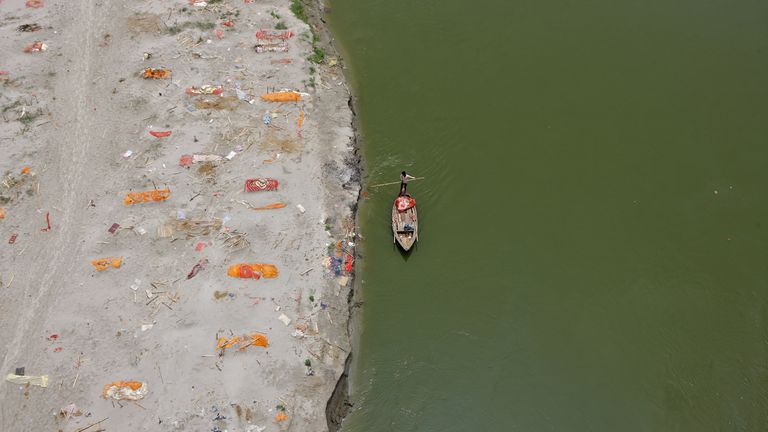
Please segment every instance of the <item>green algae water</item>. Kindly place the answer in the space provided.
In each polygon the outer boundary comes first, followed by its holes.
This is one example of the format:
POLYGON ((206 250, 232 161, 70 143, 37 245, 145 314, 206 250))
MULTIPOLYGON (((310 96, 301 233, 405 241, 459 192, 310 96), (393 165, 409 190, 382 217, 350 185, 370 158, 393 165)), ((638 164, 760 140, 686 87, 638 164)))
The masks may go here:
POLYGON ((360 210, 363 256, 358 267, 364 301, 352 378, 354 408, 342 427, 345 432, 412 431, 768 431, 768 6, 764 0, 651 1, 333 0, 329 19, 345 54, 358 105, 368 185, 397 180, 401 170, 427 178, 408 185, 419 207, 420 230, 418 246, 407 256, 393 247, 389 212, 398 186, 371 189, 360 210))

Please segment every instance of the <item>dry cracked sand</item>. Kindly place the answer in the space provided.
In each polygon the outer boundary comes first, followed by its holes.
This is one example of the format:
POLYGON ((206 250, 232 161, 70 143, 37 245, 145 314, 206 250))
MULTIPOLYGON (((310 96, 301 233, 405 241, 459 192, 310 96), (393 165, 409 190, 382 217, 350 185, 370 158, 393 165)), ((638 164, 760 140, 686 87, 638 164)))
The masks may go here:
POLYGON ((314 46, 310 27, 290 13, 288 0, 226 0, 198 6, 187 1, 0 0, 0 171, 3 175, 0 187, 0 334, 0 431, 78 431, 93 424, 87 431, 327 431, 326 406, 351 352, 347 324, 355 230, 354 215, 359 190, 353 119, 342 69, 330 58, 317 65, 308 60, 314 46), (122 380, 146 382, 146 396, 139 401, 107 399, 101 393, 106 384, 122 380), (273 264, 280 270, 277 278, 240 279, 227 276, 228 266, 239 263, 273 264), (255 52, 257 30, 292 31, 287 52, 255 52), (269 347, 217 350, 217 338, 243 335, 258 332, 268 337, 269 347), (126 193, 170 188, 166 201, 123 204, 126 193), (284 87, 304 92, 300 102, 264 102, 259 95, 284 87), (244 192, 246 178, 277 178, 278 191, 244 192), (23 367, 24 377, 48 375, 47 387, 8 381, 5 376, 23 367), (181 155, 204 154, 228 156, 233 158, 180 167, 181 155), (185 94, 186 87, 220 84, 222 95, 196 96, 185 94), (121 267, 96 271, 90 260, 122 256, 121 267), (142 79, 147 67, 170 69, 168 79, 142 79), (67 418, 60 410, 72 403, 81 414, 67 418), (46 43, 46 51, 24 52, 34 42, 46 43), (251 209, 281 202, 286 207, 266 210, 251 209), (155 138, 149 131, 172 131, 169 137, 155 138), (193 278, 187 276, 200 262, 204 265, 193 278))

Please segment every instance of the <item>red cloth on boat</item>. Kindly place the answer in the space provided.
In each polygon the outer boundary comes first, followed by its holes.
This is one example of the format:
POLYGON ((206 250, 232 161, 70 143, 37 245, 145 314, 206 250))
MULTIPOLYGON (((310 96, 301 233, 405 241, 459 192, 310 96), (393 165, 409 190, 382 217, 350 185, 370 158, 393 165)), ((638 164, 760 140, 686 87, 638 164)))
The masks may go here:
POLYGON ((416 202, 415 198, 410 197, 406 196, 399 196, 395 201, 396 208, 399 212, 403 212, 415 206, 416 202))

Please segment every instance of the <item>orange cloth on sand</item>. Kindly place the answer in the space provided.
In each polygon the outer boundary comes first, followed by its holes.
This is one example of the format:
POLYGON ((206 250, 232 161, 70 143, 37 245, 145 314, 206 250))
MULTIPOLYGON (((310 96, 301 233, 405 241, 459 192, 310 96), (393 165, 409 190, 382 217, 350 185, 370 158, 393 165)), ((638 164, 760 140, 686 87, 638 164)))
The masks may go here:
POLYGON ((278 209, 286 207, 286 204, 282 203, 274 203, 265 206, 254 208, 252 209, 255 210, 261 210, 278 209))
POLYGON ((118 400, 142 400, 147 392, 146 383, 135 381, 116 381, 104 386, 102 393, 102 397, 106 398, 110 398, 118 400))
POLYGON ((229 266, 227 274, 232 277, 243 278, 250 278, 259 279, 260 277, 269 278, 276 278, 278 275, 278 270, 276 266, 269 264, 257 264, 240 263, 229 266))
POLYGON ((91 260, 91 264, 94 266, 97 271, 102 271, 110 267, 116 268, 120 268, 122 261, 122 257, 109 257, 105 258, 95 259, 91 260))
POLYGON ((269 102, 297 102, 301 100, 301 95, 299 92, 291 91, 285 91, 283 92, 277 92, 267 93, 261 96, 261 100, 269 102))
POLYGON ((164 189, 156 189, 151 191, 137 192, 133 192, 127 193, 124 199, 124 204, 129 205, 142 202, 147 202, 151 201, 156 202, 163 201, 169 198, 170 194, 170 188, 164 189))
POLYGON ((239 352, 250 346, 268 347, 268 340, 266 336, 259 333, 255 332, 245 336, 234 336, 230 338, 220 337, 217 341, 217 348, 222 350, 236 346, 239 352))
POLYGON ((171 70, 162 69, 146 68, 144 72, 144 79, 161 79, 168 78, 171 74, 171 70))

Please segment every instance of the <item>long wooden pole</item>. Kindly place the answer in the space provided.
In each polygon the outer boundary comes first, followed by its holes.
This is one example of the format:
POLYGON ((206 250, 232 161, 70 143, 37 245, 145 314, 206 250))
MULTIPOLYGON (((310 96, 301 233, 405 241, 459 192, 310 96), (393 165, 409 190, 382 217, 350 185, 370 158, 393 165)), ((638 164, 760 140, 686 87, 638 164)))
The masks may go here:
POLYGON ((87 426, 76 430, 76 432, 82 432, 86 430, 107 420, 110 417, 108 417, 96 422, 91 424, 87 426))
MULTIPOLYGON (((399 184, 401 182, 399 181, 395 181, 397 182, 392 182, 379 184, 375 185, 369 186, 370 188, 383 186, 399 184)), ((424 179, 426 177, 418 177, 414 178, 409 180, 409 181, 418 180, 424 179)))

